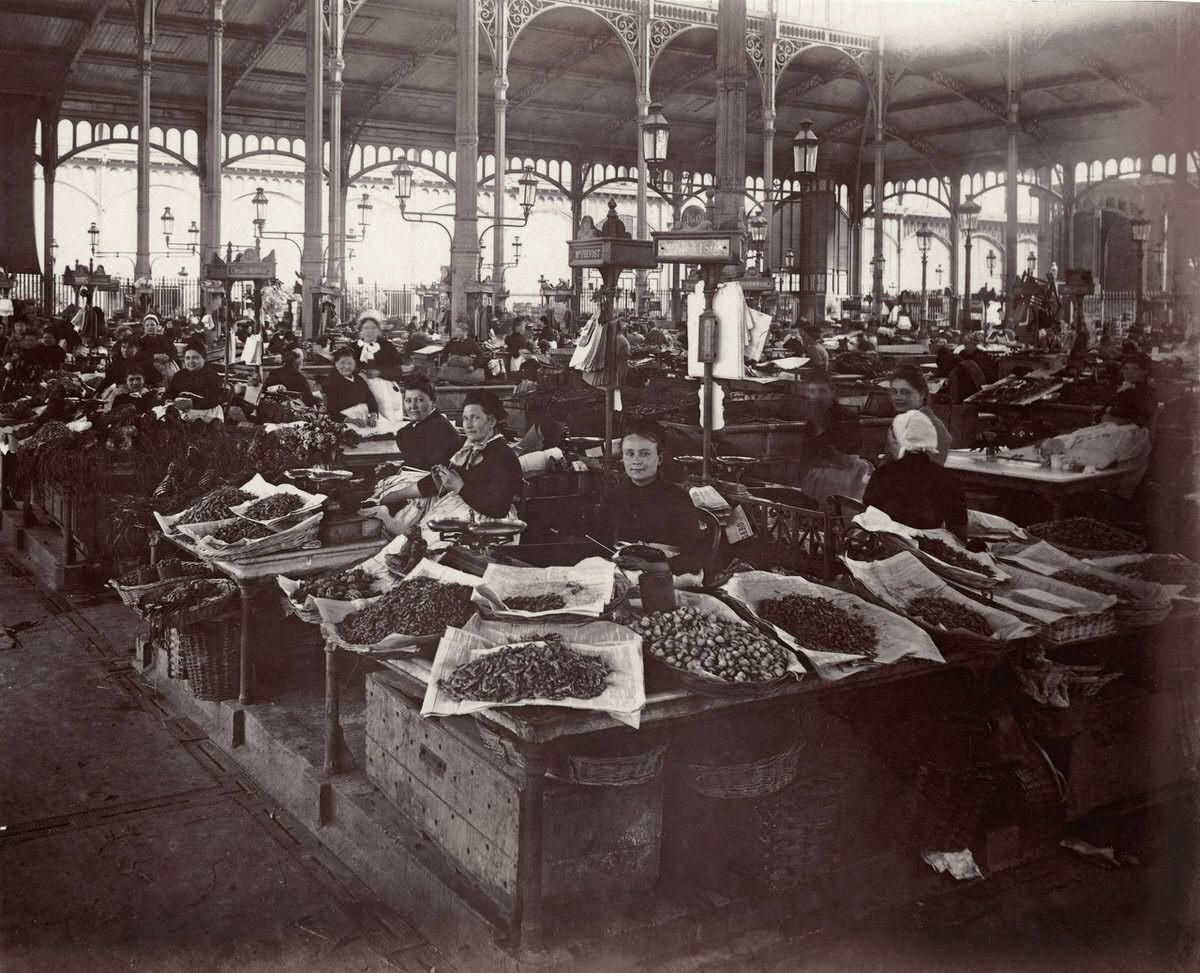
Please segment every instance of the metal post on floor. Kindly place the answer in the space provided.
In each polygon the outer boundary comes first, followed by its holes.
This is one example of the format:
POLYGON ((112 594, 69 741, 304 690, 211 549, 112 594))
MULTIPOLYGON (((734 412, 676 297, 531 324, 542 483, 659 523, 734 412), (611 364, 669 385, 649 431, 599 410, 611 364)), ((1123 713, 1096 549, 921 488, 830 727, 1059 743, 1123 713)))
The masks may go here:
POLYGON ((334 643, 327 641, 325 645, 325 713, 326 727, 324 765, 324 771, 328 774, 336 774, 341 772, 341 763, 340 756, 344 738, 340 717, 340 695, 341 687, 337 671, 338 649, 334 643))
POLYGON ((540 953, 544 946, 543 855, 544 831, 544 784, 547 761, 545 754, 538 748, 523 753, 524 763, 524 775, 519 800, 518 878, 521 895, 520 924, 520 945, 523 952, 540 953))
POLYGON ((252 588, 245 582, 238 582, 239 595, 241 604, 239 656, 239 704, 246 705, 252 702, 252 692, 251 681, 252 677, 250 628, 252 588))

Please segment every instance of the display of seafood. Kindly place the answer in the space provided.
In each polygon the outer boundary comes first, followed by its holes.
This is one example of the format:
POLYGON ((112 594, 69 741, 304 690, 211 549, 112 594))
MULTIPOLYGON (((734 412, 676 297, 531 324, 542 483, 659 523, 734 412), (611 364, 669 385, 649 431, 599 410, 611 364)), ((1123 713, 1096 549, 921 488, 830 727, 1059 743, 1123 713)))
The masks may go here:
POLYGON ((1130 593, 1120 586, 1103 578, 1088 572, 1068 569, 1055 572, 1052 577, 1056 580, 1105 595, 1112 595, 1117 597, 1119 603, 1126 603, 1132 600, 1130 593))
POLYGON ((530 641, 506 646, 461 665, 440 681, 440 685, 456 699, 507 703, 530 699, 595 698, 604 692, 611 672, 607 664, 600 658, 582 654, 565 645, 560 634, 532 635, 530 641))
POLYGON ((370 597, 379 593, 376 589, 379 580, 361 568, 353 568, 346 571, 340 571, 332 575, 303 581, 292 596, 293 601, 302 606, 309 596, 325 599, 344 601, 370 597))
POLYGON ((1143 545, 1142 539, 1135 535, 1090 518, 1076 517, 1033 525, 1027 528, 1028 532, 1050 543, 1088 551, 1123 552, 1138 551, 1143 545))
POLYGON ((268 528, 248 520, 236 519, 213 528, 207 535, 211 538, 226 544, 232 544, 242 540, 256 540, 271 536, 273 532, 268 528))
POLYGON ((917 538, 919 550, 948 564, 991 577, 996 577, 996 572, 987 564, 972 557, 967 553, 937 538, 925 537, 917 538))
POLYGON ((731 682, 764 681, 782 677, 786 674, 789 660, 785 649, 774 640, 746 625, 717 617, 694 608, 684 607, 672 612, 654 614, 641 618, 635 625, 645 645, 653 655, 669 665, 712 676, 731 682))
POLYGON ((231 486, 221 486, 202 497, 185 510, 176 524, 204 523, 230 519, 234 516, 230 507, 255 499, 252 494, 231 486))
POLYGON ((566 600, 561 594, 553 593, 546 593, 537 595, 515 595, 505 598, 505 604, 508 609, 519 611, 541 612, 565 608, 566 600))
POLYGON ((459 584, 450 584, 429 578, 415 578, 402 581, 370 605, 347 616, 338 626, 338 633, 348 644, 375 645, 390 635, 399 634, 418 636, 440 634, 446 627, 463 625, 474 611, 470 601, 471 587, 459 584))
POLYGON ((1116 573, 1139 580, 1165 585, 1183 586, 1183 595, 1193 597, 1200 594, 1200 565, 1182 558, 1165 555, 1152 555, 1144 559, 1115 566, 1110 569, 1116 573))
POLYGON ((936 596, 920 596, 908 602, 909 613, 932 626, 948 629, 963 629, 985 636, 990 636, 992 632, 991 625, 982 614, 958 602, 936 596))
POLYGON ((795 637, 801 644, 810 649, 856 655, 874 656, 877 646, 877 633, 872 625, 856 617, 846 610, 822 598, 789 593, 783 597, 764 599, 755 609, 760 616, 795 637))
POLYGON ((254 520, 265 521, 278 519, 299 509, 304 506, 304 499, 296 494, 285 492, 281 492, 261 498, 241 512, 244 517, 254 520))

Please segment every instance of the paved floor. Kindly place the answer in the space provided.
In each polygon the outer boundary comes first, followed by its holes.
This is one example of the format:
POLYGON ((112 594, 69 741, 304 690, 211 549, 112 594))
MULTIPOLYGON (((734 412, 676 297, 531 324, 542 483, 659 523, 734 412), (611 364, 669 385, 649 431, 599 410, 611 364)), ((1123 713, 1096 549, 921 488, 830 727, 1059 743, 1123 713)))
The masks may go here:
POLYGON ((430 971, 437 957, 404 920, 384 907, 300 825, 283 812, 185 720, 173 719, 140 690, 130 674, 131 614, 110 599, 48 596, 0 560, 0 803, 0 971, 98 971, 279 971, 430 971))
MULTIPOLYGON (((161 710, 132 677, 129 665, 133 632, 131 614, 108 597, 47 595, 0 557, 0 969, 1 973, 93 971, 307 973, 448 970, 435 949, 382 903, 188 722, 161 710)), ((1200 889, 1196 877, 1198 819, 1192 800, 1098 824, 1090 837, 1139 855, 1139 866, 1115 871, 1063 852, 966 887, 947 880, 944 893, 887 914, 875 913, 838 928, 749 936, 724 950, 657 966, 658 973, 721 971, 847 973, 1010 973, 1065 969, 1101 973, 1200 970, 1200 889)))

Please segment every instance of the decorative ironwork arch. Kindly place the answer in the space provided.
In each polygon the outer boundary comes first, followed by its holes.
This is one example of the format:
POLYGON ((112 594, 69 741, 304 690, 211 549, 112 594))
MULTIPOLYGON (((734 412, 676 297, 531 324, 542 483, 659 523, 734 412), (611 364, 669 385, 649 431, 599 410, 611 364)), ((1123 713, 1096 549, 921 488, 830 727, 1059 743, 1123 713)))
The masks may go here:
MULTIPOLYGON (((539 180, 549 183, 569 198, 570 190, 558 180, 539 170, 535 166, 534 171, 539 180)), ((480 189, 493 182, 495 177, 495 171, 477 180, 477 185, 480 189)), ((523 167, 506 169, 504 175, 521 175, 524 171, 523 167)))
POLYGON ((506 60, 523 29, 540 15, 555 9, 574 9, 586 11, 604 20, 622 42, 636 79, 640 77, 638 56, 641 49, 641 32, 638 14, 628 10, 596 6, 579 0, 480 0, 479 15, 495 59, 497 51, 496 39, 497 18, 502 10, 506 19, 507 45, 503 53, 506 60))
MULTIPOLYGON (((950 212, 950 206, 946 201, 929 193, 913 190, 899 190, 885 195, 883 199, 884 205, 890 199, 897 198, 901 196, 919 196, 933 200, 945 209, 948 216, 950 212)), ((863 218, 873 215, 875 208, 874 200, 872 203, 864 208, 862 214, 863 218)))
MULTIPOLYGON (((77 145, 58 156, 56 163, 61 164, 76 156, 88 150, 108 145, 127 144, 137 146, 137 138, 110 138, 93 141, 82 145, 77 145)), ((156 143, 151 143, 151 148, 172 158, 196 174, 200 173, 198 165, 187 159, 183 154, 156 143)))
POLYGON ((777 41, 775 53, 775 72, 777 89, 786 68, 805 52, 821 48, 831 50, 843 55, 851 63, 858 75, 860 80, 868 90, 872 91, 871 76, 864 65, 868 58, 872 57, 874 52, 868 49, 860 49, 852 51, 836 44, 825 42, 807 42, 787 37, 780 37, 777 41))
POLYGON ((455 180, 448 174, 416 159, 402 156, 388 160, 384 160, 362 168, 347 177, 346 184, 347 186, 375 170, 386 167, 394 167, 403 161, 413 168, 423 170, 439 177, 451 188, 455 188, 455 180))
MULTIPOLYGON (((306 161, 304 155, 295 152, 276 149, 257 149, 226 157, 222 162, 222 169, 250 158, 260 156, 277 156, 289 158, 302 162, 306 161)), ((328 175, 328 169, 323 167, 323 172, 328 175)))

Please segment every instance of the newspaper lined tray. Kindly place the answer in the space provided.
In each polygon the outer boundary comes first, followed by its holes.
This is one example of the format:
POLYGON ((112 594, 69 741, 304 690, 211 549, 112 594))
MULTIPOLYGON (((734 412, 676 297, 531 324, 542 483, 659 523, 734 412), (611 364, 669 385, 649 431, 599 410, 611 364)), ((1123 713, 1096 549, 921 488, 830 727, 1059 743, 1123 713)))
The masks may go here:
POLYGON ((476 588, 473 600, 484 617, 507 619, 599 618, 614 597, 616 566, 605 558, 591 556, 570 567, 529 568, 489 563, 483 575, 483 586, 476 588), (518 595, 538 595, 557 594, 564 598, 565 607, 538 611, 508 608, 507 600, 518 595))
MULTIPOLYGON (((1123 565, 1141 562, 1154 558, 1169 558, 1200 570, 1199 566, 1182 555, 1168 554, 1123 554, 1113 556, 1088 558, 1083 562, 1106 571, 1111 571, 1131 580, 1144 580, 1115 572, 1114 569, 1123 565)), ((1188 585, 1159 583, 1166 594, 1174 600, 1178 600, 1200 604, 1200 591, 1192 594, 1186 594, 1188 585)))
MULTIPOLYGON (((404 633, 391 633, 377 643, 366 645, 349 642, 340 635, 338 628, 341 622, 351 614, 378 601, 381 596, 345 602, 325 599, 314 599, 321 619, 321 632, 326 639, 344 650, 362 654, 394 653, 399 652, 414 653, 424 646, 436 645, 442 633, 427 635, 416 635, 404 633)), ((463 584, 473 589, 482 583, 482 578, 442 565, 427 559, 420 562, 404 580, 419 578, 430 578, 449 584, 463 584)))
POLYGON ((615 720, 635 728, 640 727, 640 713, 645 704, 644 678, 641 655, 642 638, 629 628, 608 622, 593 622, 580 625, 567 625, 541 622, 534 625, 491 621, 475 616, 462 628, 448 628, 438 643, 421 711, 422 716, 445 716, 464 715, 502 707, 549 706, 605 712, 615 720), (559 634, 569 648, 581 654, 597 656, 605 662, 610 671, 605 691, 593 699, 566 698, 557 700, 533 698, 509 703, 455 699, 441 687, 440 680, 462 664, 499 650, 502 646, 530 641, 534 635, 559 634))
POLYGON ((312 494, 289 483, 272 486, 261 474, 257 474, 239 488, 244 492, 252 494, 255 498, 229 508, 235 515, 270 528, 276 529, 287 523, 301 519, 321 509, 327 498, 325 494, 312 494), (249 517, 246 513, 252 505, 262 499, 279 493, 288 494, 298 497, 302 502, 302 506, 282 516, 265 520, 249 517))
POLYGON ((1008 613, 967 597, 931 571, 910 552, 901 552, 887 559, 871 562, 842 558, 854 579, 868 594, 888 607, 903 614, 927 631, 949 633, 964 641, 982 644, 1007 642, 1036 635, 1036 627, 1008 613), (909 603, 922 596, 940 597, 960 604, 983 616, 991 627, 991 634, 987 637, 962 629, 949 630, 923 623, 910 614, 909 603))
POLYGON ((221 525, 244 522, 240 517, 214 522, 182 525, 178 528, 192 540, 201 556, 218 560, 239 561, 269 554, 299 549, 310 542, 316 546, 316 539, 323 513, 318 511, 295 525, 262 538, 242 540, 227 544, 212 537, 210 531, 221 525))
POLYGON ((889 665, 906 658, 921 659, 941 663, 945 660, 926 632, 914 623, 887 609, 871 603, 851 593, 815 584, 797 576, 783 576, 767 572, 753 571, 736 574, 721 588, 728 596, 744 604, 763 624, 771 627, 779 639, 809 662, 821 679, 835 680, 881 665, 889 665), (829 651, 801 643, 795 636, 762 618, 758 613, 760 604, 767 599, 782 597, 791 594, 820 598, 830 602, 874 627, 877 637, 874 655, 868 656, 829 651))
POLYGON ((855 516, 852 522, 868 531, 886 533, 898 538, 921 561, 938 574, 952 581, 974 588, 991 588, 1007 580, 1007 576, 991 555, 968 551, 953 533, 943 529, 917 529, 896 521, 884 512, 874 507, 868 507, 865 511, 855 516), (958 551, 961 555, 980 565, 980 571, 973 571, 947 562, 918 548, 919 538, 935 539, 958 551))
MULTIPOLYGON (((401 536, 395 538, 376 554, 365 560, 349 567, 344 567, 328 573, 328 577, 345 574, 357 569, 365 571, 372 578, 372 589, 377 593, 375 597, 389 591, 398 580, 388 569, 384 560, 385 554, 394 553, 402 549, 407 538, 401 536)), ((321 618, 318 605, 321 601, 330 604, 349 604, 353 602, 334 599, 322 599, 308 594, 302 603, 296 601, 294 596, 306 579, 294 579, 279 575, 276 580, 288 601, 288 608, 301 620, 311 624, 320 624, 321 618)))

